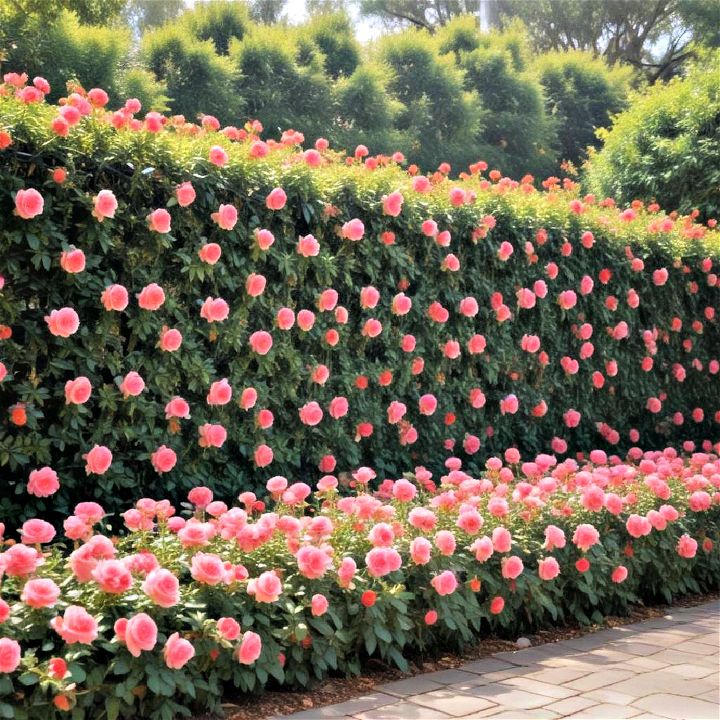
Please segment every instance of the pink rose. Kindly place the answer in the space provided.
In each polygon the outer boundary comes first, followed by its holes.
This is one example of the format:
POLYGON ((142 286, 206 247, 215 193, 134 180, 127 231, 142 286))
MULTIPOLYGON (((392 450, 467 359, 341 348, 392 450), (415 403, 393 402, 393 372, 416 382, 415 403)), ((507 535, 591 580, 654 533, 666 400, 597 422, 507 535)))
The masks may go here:
POLYGON ((429 394, 422 395, 419 400, 419 408, 420 414, 428 416, 434 414, 437 408, 437 400, 435 396, 428 393, 429 394))
POLYGON ((307 309, 303 309, 298 312, 297 317, 297 321, 298 325, 302 331, 307 332, 311 330, 314 325, 315 321, 315 316, 313 312, 307 309))
POLYGON ((206 243, 199 249, 198 254, 199 258, 204 262, 210 265, 215 265, 220 259, 222 252, 221 246, 216 243, 206 243))
POLYGON ((581 524, 576 527, 572 540, 575 545, 584 552, 594 545, 600 542, 600 537, 598 532, 595 527, 589 524, 581 524))
POLYGON ((245 388, 241 394, 240 403, 241 408, 246 411, 253 408, 256 405, 258 397, 257 391, 251 387, 249 388, 245 388))
POLYGON ((227 319, 229 312, 229 307, 226 301, 221 298, 216 298, 208 297, 204 302, 200 311, 200 316, 209 322, 221 322, 227 319))
POLYGON ((66 404, 84 404, 90 397, 92 390, 92 386, 89 379, 83 375, 73 380, 68 380, 65 385, 65 392, 66 404))
POLYGON ((171 399, 165 406, 165 415, 166 419, 175 418, 179 418, 190 419, 190 410, 189 405, 182 397, 176 396, 171 399))
POLYGON ((113 559, 106 559, 97 563, 91 574, 93 579, 104 593, 122 594, 131 588, 133 583, 132 575, 126 566, 122 561, 113 559))
POLYGON ((250 336, 249 341, 252 350, 259 355, 267 355, 273 345, 273 340, 271 334, 266 331, 256 331, 250 336))
POLYGON ((60 486, 57 473, 51 468, 47 466, 33 471, 29 474, 28 488, 28 493, 38 497, 47 497, 57 492, 60 486))
POLYGON ((181 347, 183 339, 181 332, 176 329, 169 329, 165 326, 160 334, 159 345, 162 350, 168 352, 175 352, 181 347))
POLYGON ((282 592, 282 582, 274 571, 265 571, 257 578, 250 580, 247 587, 247 592, 254 597, 256 602, 269 603, 273 603, 277 601, 282 592))
POLYGON ((621 565, 616 567, 611 574, 611 578, 612 582, 617 583, 622 583, 627 579, 628 575, 628 571, 626 567, 621 565))
POLYGON ((332 559, 324 550, 309 545, 305 545, 299 549, 296 555, 296 559, 299 571, 305 577, 311 579, 319 579, 323 577, 332 565, 332 559))
POLYGON ((73 308, 65 307, 58 310, 52 310, 49 316, 45 316, 45 320, 52 335, 60 337, 67 338, 74 334, 79 328, 80 323, 78 315, 73 308))
POLYGON ((402 206, 404 201, 404 197, 400 191, 395 191, 387 195, 382 196, 383 213, 388 216, 395 217, 399 216, 402 210, 402 206))
POLYGON ((60 265, 63 270, 71 274, 81 273, 85 269, 86 263, 85 255, 81 249, 70 246, 68 250, 61 253, 60 260, 60 265))
POLYGON ((342 227, 342 237, 343 237, 352 241, 358 241, 362 239, 365 230, 364 225, 361 220, 354 218, 347 222, 342 227))
POLYGON ((179 585, 179 580, 172 572, 164 568, 156 568, 148 573, 141 586, 143 591, 155 604, 165 608, 173 607, 178 604, 180 600, 179 585))
POLYGON ((164 234, 170 232, 170 213, 164 208, 158 208, 157 210, 153 210, 147 217, 148 227, 154 232, 158 232, 164 234))
POLYGON ((225 570, 223 562, 217 555, 210 553, 198 553, 192 557, 191 566, 191 576, 198 582, 209 585, 216 585, 222 582, 225 578, 225 570))
POLYGON ((212 383, 206 399, 208 405, 224 405, 230 402, 232 395, 232 388, 225 377, 223 379, 212 383))
POLYGON ((538 566, 538 574, 541 579, 547 581, 552 580, 560 574, 560 568, 556 559, 552 557, 548 557, 539 561, 538 566))
POLYGON ((138 613, 128 620, 124 628, 123 639, 130 653, 136 658, 140 656, 142 651, 152 651, 157 643, 157 636, 158 632, 157 627, 153 619, 145 613, 138 613))
POLYGON ((21 647, 18 642, 9 638, 0 638, 0 673, 12 673, 19 667, 21 659, 21 647))
POLYGON ((130 371, 119 384, 119 389, 123 394, 124 398, 139 396, 145 388, 145 384, 143 378, 135 371, 130 371))
POLYGON ((21 542, 28 545, 36 545, 50 543, 55 536, 55 529, 51 524, 38 518, 34 518, 27 521, 22 525, 21 532, 21 542))
POLYGON ((571 290, 567 290, 560 293, 558 297, 558 303, 563 310, 568 310, 574 307, 577 301, 577 297, 575 292, 571 290))
POLYGON ((432 578, 431 584, 439 595, 443 596, 452 594, 456 590, 458 583, 453 571, 446 570, 432 578))
POLYGON ((266 467, 273 462, 274 454, 272 448, 265 444, 261 444, 254 450, 254 463, 259 468, 266 467))
POLYGON ((347 398, 340 396, 333 398, 329 406, 329 414, 333 419, 337 420, 347 415, 349 408, 349 404, 347 398))
POLYGON ((83 607, 71 605, 66 608, 64 615, 55 617, 51 622, 51 626, 63 639, 68 644, 76 643, 91 644, 97 638, 98 632, 98 624, 94 617, 89 614, 83 607))
POLYGON ((123 286, 118 284, 114 284, 107 287, 103 292, 101 296, 101 301, 104 307, 108 311, 122 311, 127 307, 129 300, 128 290, 123 286))
POLYGON ((688 559, 694 558, 697 552, 698 544, 696 540, 687 534, 683 534, 679 539, 676 550, 679 556, 688 559))
POLYGON ((274 235, 269 230, 265 229, 255 229, 255 239, 258 246, 261 250, 266 251, 274 244, 275 240, 274 235))
POLYGON ((41 578, 29 580, 25 585, 22 591, 20 599, 28 606, 34 608, 38 608, 53 607, 57 601, 60 595, 60 589, 53 580, 41 578))
POLYGON ((401 316, 408 314, 412 307, 412 299, 401 292, 394 296, 391 306, 392 313, 396 315, 401 316))
POLYGON ((176 632, 169 636, 163 651, 163 655, 166 665, 172 669, 180 669, 195 656, 195 647, 187 640, 179 637, 179 633, 176 632))
POLYGON ((299 237, 296 249, 298 254, 304 257, 316 257, 320 251, 320 245, 313 235, 309 234, 309 235, 299 237))
POLYGON ((271 210, 275 211, 280 210, 285 206, 287 199, 285 191, 281 188, 275 188, 270 192, 266 198, 266 207, 271 210))
POLYGON ((109 468, 112 462, 112 454, 108 447, 96 445, 82 458, 87 462, 85 468, 87 474, 104 474, 109 468))
POLYGON ((94 208, 92 214, 100 223, 106 218, 114 218, 118 205, 117 199, 112 191, 108 190, 101 190, 93 199, 94 208))
POLYGON ((501 414, 513 414, 517 413, 519 406, 519 402, 517 398, 514 394, 510 394, 503 399, 500 403, 500 408, 501 414))
POLYGON ((251 273, 246 280, 246 291, 249 296, 254 297, 258 297, 263 294, 266 286, 266 279, 262 274, 251 273))
POLYGON ((222 229, 230 231, 235 227, 238 219, 238 214, 237 210, 233 205, 227 204, 221 204, 217 212, 211 214, 211 219, 222 229))
POLYGON ((17 192, 15 199, 15 212, 21 218, 27 220, 42 214, 44 207, 44 200, 41 194, 36 190, 31 188, 26 190, 22 189, 17 192))
POLYGON ((329 603, 327 599, 324 595, 320 594, 314 594, 311 600, 311 612, 313 616, 318 617, 324 615, 327 611, 329 607, 329 603))
POLYGON ((157 283, 151 283, 144 288, 137 296, 139 306, 143 309, 153 311, 159 309, 165 301, 165 294, 163 289, 157 283))
POLYGON ((250 630, 244 633, 238 653, 238 659, 241 664, 251 665, 259 658, 262 651, 262 642, 260 636, 250 630))
POLYGON ((227 438, 227 432, 223 426, 218 424, 212 424, 206 423, 198 428, 199 436, 199 445, 202 447, 222 447, 227 438))
POLYGON ((228 160, 228 155, 224 148, 218 145, 215 145, 210 148, 208 156, 209 162, 218 167, 222 167, 227 164, 228 160))
POLYGON ((37 568, 43 561, 42 555, 35 549, 22 544, 17 544, 8 548, 4 554, 0 555, 1 560, 4 564, 4 572, 11 577, 23 577, 33 574, 37 568))
POLYGON ((223 617, 217 620, 217 629, 222 638, 231 642, 236 640, 240 636, 241 628, 240 624, 235 619, 228 617, 223 617))
POLYGON ((315 426, 319 424, 323 417, 323 412, 318 403, 314 401, 310 401, 301 408, 299 410, 300 421, 304 424, 310 426, 315 426))
POLYGON ((187 181, 177 186, 175 193, 178 203, 182 207, 186 207, 192 204, 196 198, 196 193, 191 182, 187 181))
POLYGON ((382 577, 392 572, 399 570, 402 565, 402 559, 398 552, 393 548, 380 547, 371 549, 366 555, 365 560, 368 572, 372 577, 382 577))
POLYGON ((160 474, 169 472, 175 467, 177 460, 176 452, 164 445, 161 445, 158 449, 153 452, 151 456, 151 462, 155 470, 160 474))

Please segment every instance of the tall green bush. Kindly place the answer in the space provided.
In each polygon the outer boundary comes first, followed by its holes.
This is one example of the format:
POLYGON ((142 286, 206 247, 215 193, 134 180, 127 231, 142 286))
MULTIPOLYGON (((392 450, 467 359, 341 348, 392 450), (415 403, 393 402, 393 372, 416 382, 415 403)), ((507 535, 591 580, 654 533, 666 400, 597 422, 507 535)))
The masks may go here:
POLYGON ((258 145, 206 130, 138 123, 116 130, 101 110, 73 126, 65 139, 50 129, 59 108, 39 103, 27 105, 6 90, 0 94, 0 276, 0 357, 6 377, 0 384, 0 465, 4 471, 0 516, 68 512, 76 501, 95 499, 111 511, 139 495, 180 500, 191 486, 204 483, 228 497, 242 489, 257 490, 271 474, 314 481, 319 466, 345 472, 371 465, 382 479, 422 464, 438 472, 449 455, 460 455, 471 469, 480 469, 488 455, 516 444, 523 453, 578 451, 598 446, 620 451, 637 442, 656 447, 688 440, 700 446, 716 438, 719 413, 718 234, 688 220, 600 206, 580 198, 576 187, 543 191, 477 175, 457 183, 438 173, 429 184, 375 158, 348 161, 330 150, 307 154, 291 142, 257 158, 258 145), (50 465, 61 479, 60 490, 49 499, 27 495, 29 472, 50 465), (52 330, 52 310, 75 311, 81 325, 66 338, 52 330), (107 310, 101 295, 112 284, 124 285, 130 296, 126 309, 107 310), (164 289, 165 302, 155 310, 141 308, 137 296, 154 282, 164 289), (85 403, 67 402, 67 382, 86 377, 93 391, 85 403), (93 199, 110 190, 119 202, 114 216, 99 221, 93 199), (85 457, 96 444, 112 451, 112 466, 100 472, 85 457), (226 300, 229 316, 211 323, 202 309, 208 298, 226 300), (71 273, 60 263, 72 245, 85 253, 86 269, 71 273), (152 456, 164 445, 176 454, 177 466, 160 475, 152 456), (212 384, 227 379, 233 396, 226 405, 208 401, 212 384), (42 213, 28 214, 19 191, 37 190, 44 198, 42 213), (228 438, 217 448, 202 443, 207 424, 224 426, 228 438), (189 418, 167 417, 166 405, 176 395, 190 403, 189 418), (180 331, 183 344, 175 351, 163 350, 159 340, 167 328, 180 331), (140 373, 146 388, 137 396, 119 387, 130 372, 140 373), (147 218, 160 209, 169 212, 170 231, 154 230, 147 218), (176 197, 177 185, 192 182, 196 200, 182 207, 176 197), (199 254, 208 243, 217 243, 222 255, 213 265, 199 254), (290 330, 279 328, 278 313, 283 306, 296 314, 290 330), (221 204, 236 208, 237 223, 219 222, 221 204), (273 345, 267 353, 251 339, 256 331, 273 345), (259 230, 271 231, 274 242, 260 249, 259 230), (268 195, 285 191, 287 202, 269 206, 268 195))
POLYGON ((697 207, 704 218, 716 217, 720 211, 720 166, 717 161, 720 151, 720 51, 705 53, 684 78, 676 78, 665 84, 659 83, 641 93, 634 94, 627 110, 615 117, 612 127, 598 132, 604 146, 592 156, 587 171, 587 184, 596 193, 613 196, 625 203, 637 198, 647 201, 656 201, 664 207, 686 213, 697 207))
POLYGON ((437 55, 427 32, 408 31, 399 34, 386 36, 379 41, 379 57, 390 69, 389 88, 393 96, 404 106, 397 119, 397 129, 410 134, 414 141, 408 158, 428 170, 436 166, 438 160, 447 161, 461 169, 477 159, 473 142, 480 125, 481 115, 480 104, 476 93, 465 89, 463 75, 450 58, 437 55), (437 148, 443 148, 442 157, 438 154, 437 148))
POLYGON ((540 81, 544 90, 547 109, 556 124, 557 140, 560 159, 569 161, 578 166, 585 160, 588 147, 600 147, 597 129, 610 127, 610 117, 623 110, 627 106, 633 70, 625 66, 608 67, 604 61, 594 57, 588 52, 574 51, 568 52, 553 52, 541 55, 536 62, 540 81))
POLYGON ((217 54, 212 40, 199 40, 179 23, 165 26, 146 34, 141 45, 141 55, 148 67, 167 89, 172 111, 177 114, 183 114, 191 121, 195 120, 199 112, 215 115, 227 124, 243 124, 246 111, 242 98, 238 97, 234 87, 236 72, 230 60, 217 54))

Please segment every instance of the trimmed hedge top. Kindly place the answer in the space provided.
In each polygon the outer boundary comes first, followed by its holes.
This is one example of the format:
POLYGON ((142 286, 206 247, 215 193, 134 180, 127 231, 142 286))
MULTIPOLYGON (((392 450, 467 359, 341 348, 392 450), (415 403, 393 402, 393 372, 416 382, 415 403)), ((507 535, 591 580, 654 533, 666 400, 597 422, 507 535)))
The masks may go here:
POLYGON ((95 497, 111 510, 138 493, 175 498, 200 482, 226 494, 259 488, 270 474, 303 478, 370 465, 381 479, 414 464, 437 468, 451 454, 480 458, 514 444, 524 453, 577 451, 604 443, 609 448, 684 442, 710 449, 717 438, 720 340, 717 321, 719 234, 687 217, 667 216, 656 207, 622 209, 580 194, 575 183, 550 178, 538 190, 532 178, 510 181, 479 162, 455 181, 445 166, 429 177, 402 170, 403 158, 372 156, 361 146, 349 158, 319 142, 303 151, 301 134, 288 130, 280 143, 261 141, 258 123, 223 129, 208 115, 197 125, 149 112, 142 120, 133 100, 116 112, 105 111, 105 93, 78 89, 56 107, 43 102, 44 84, 9 75, 0 93, 1 374, 0 466, 6 467, 0 513, 24 517, 39 509, 66 512, 76 500, 95 497))

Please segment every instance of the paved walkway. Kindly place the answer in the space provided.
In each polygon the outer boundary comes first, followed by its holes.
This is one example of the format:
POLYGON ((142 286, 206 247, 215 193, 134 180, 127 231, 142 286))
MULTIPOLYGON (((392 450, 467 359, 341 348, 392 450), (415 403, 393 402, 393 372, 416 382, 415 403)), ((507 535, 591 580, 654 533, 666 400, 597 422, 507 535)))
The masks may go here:
POLYGON ((379 686, 374 693, 335 705, 296 713, 286 717, 292 720, 339 719, 346 720, 440 720, 446 718, 510 718, 523 720, 533 718, 659 718, 677 720, 718 720, 720 714, 720 601, 691 608, 676 608, 669 616, 597 632, 574 639, 496 655, 469 663, 461 668, 425 674, 379 686))

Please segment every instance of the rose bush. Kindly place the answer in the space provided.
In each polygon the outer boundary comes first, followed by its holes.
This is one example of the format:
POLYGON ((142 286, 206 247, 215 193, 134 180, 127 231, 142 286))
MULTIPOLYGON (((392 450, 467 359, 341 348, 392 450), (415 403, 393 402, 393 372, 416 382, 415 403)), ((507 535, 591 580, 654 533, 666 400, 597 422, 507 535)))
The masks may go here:
POLYGON ((365 466, 353 472, 354 491, 342 496, 337 476, 323 475, 314 487, 274 475, 265 484, 270 507, 249 491, 240 494, 238 505, 228 505, 207 487, 195 487, 181 508, 166 500, 141 499, 123 513, 123 537, 110 537, 104 508, 93 502, 79 503, 59 534, 44 520, 29 519, 13 532, 0 523, 0 578, 0 718, 51 720, 72 712, 72 718, 175 718, 218 709, 223 693, 255 691, 269 685, 303 686, 330 673, 359 673, 363 659, 374 656, 406 670, 413 655, 462 647, 491 632, 509 637, 551 624, 601 622, 604 615, 624 613, 632 602, 670 601, 681 593, 717 589, 720 572, 720 459, 714 454, 696 453, 685 459, 673 450, 644 453, 636 447, 625 461, 596 449, 582 462, 543 454, 526 459, 515 448, 489 459, 480 475, 466 474, 458 457, 447 458, 441 477, 421 466, 397 480, 385 479, 374 492, 368 486, 376 472, 365 466))
POLYGON ((259 123, 223 128, 207 115, 198 124, 142 110, 133 98, 117 111, 106 110, 107 94, 75 87, 56 107, 45 102, 46 83, 8 72, 0 89, 0 400, 1 516, 23 519, 39 512, 59 524, 77 502, 95 500, 114 512, 140 495, 167 497, 177 503, 193 485, 207 485, 223 495, 261 488, 269 473, 310 480, 319 471, 340 474, 366 464, 383 479, 420 463, 437 472, 448 455, 461 455, 468 470, 479 471, 488 455, 515 444, 523 452, 571 453, 597 446, 624 452, 633 444, 710 450, 717 439, 719 411, 718 233, 689 217, 666 216, 657 206, 616 208, 612 202, 582 195, 575 184, 550 177, 539 190, 532 178, 512 181, 478 162, 454 181, 446 164, 428 176, 402 167, 403 157, 372 156, 363 145, 346 157, 321 138, 304 151, 302 134, 287 130, 281 142, 261 140, 259 123))

